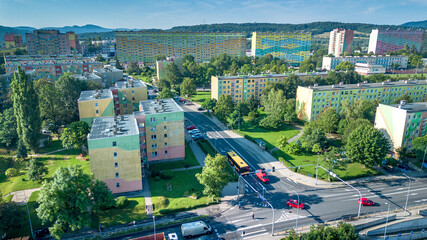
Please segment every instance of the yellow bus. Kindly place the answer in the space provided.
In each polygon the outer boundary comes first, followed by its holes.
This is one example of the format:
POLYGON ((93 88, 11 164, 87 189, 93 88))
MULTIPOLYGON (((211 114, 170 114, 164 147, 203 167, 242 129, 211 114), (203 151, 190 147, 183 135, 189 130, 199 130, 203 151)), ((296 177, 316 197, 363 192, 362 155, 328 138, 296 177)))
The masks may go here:
POLYGON ((244 175, 249 174, 249 167, 245 161, 233 151, 229 151, 231 152, 227 152, 227 158, 230 164, 239 174, 244 175))

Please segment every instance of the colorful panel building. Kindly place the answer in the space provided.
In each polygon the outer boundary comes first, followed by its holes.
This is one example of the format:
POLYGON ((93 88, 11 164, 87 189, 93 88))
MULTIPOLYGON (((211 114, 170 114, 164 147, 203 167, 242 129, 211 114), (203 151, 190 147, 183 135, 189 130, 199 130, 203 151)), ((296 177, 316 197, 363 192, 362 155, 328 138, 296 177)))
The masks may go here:
POLYGON ((78 45, 78 39, 77 35, 72 32, 62 33, 58 30, 34 30, 33 33, 26 33, 27 49, 29 55, 65 55, 73 53, 72 48, 77 49, 78 45))
POLYGON ((407 147, 409 151, 412 147, 412 143, 415 138, 425 136, 427 131, 426 127, 427 119, 427 106, 425 102, 409 103, 402 101, 401 104, 388 105, 380 104, 377 108, 375 122, 375 127, 385 133, 385 136, 389 138, 392 144, 392 148, 391 151, 395 151, 396 148, 403 147, 407 147))
POLYGON ((421 51, 421 49, 423 38, 424 30, 403 29, 395 30, 383 30, 373 29, 370 35, 369 46, 367 51, 376 54, 384 54, 388 52, 388 51, 395 52, 399 50, 404 48, 406 43, 409 47, 415 46, 417 51, 421 51))
POLYGON ((81 55, 49 55, 41 56, 21 55, 19 56, 5 56, 5 67, 6 73, 12 73, 17 70, 17 67, 20 66, 26 70, 35 70, 36 74, 38 78, 45 78, 55 80, 67 72, 76 74, 91 73, 96 69, 103 67, 102 63, 86 57, 82 57, 81 55))
POLYGON ((251 52, 252 56, 262 57, 269 53, 274 57, 282 58, 286 59, 289 63, 301 63, 304 59, 308 58, 310 54, 311 40, 311 33, 269 33, 253 32, 252 37, 252 45, 251 52))
POLYGON ((426 101, 427 87, 427 80, 419 80, 411 81, 405 81, 374 83, 364 83, 343 85, 345 84, 322 86, 316 86, 305 87, 299 86, 297 89, 296 105, 296 110, 298 118, 307 121, 312 121, 320 114, 329 107, 334 107, 338 113, 341 109, 341 103, 346 100, 351 101, 358 99, 373 100, 377 100, 381 103, 386 104, 391 104, 394 100, 407 94, 416 102, 422 101, 426 101))
MULTIPOLYGON (((231 95, 234 102, 245 101, 252 95, 258 98, 267 85, 268 82, 280 82, 284 79, 290 76, 292 74, 273 74, 269 75, 253 75, 231 76, 211 76, 211 98, 217 99, 224 94, 231 95)), ((319 76, 323 78, 327 76, 327 72, 313 73, 296 73, 297 76, 303 79, 309 76, 319 76)))
POLYGON ((23 46, 22 36, 18 34, 13 33, 9 33, 4 35, 5 45, 6 49, 19 47, 23 47, 24 45, 23 46))
POLYGON ((364 56, 362 57, 358 56, 336 57, 330 57, 324 56, 322 64, 322 69, 328 70, 333 70, 342 62, 348 61, 355 66, 358 63, 364 63, 374 65, 382 65, 387 69, 391 69, 395 66, 400 69, 404 69, 407 68, 408 62, 408 56, 364 56))
POLYGON ((137 123, 135 118, 131 115, 123 115, 119 117, 111 117, 95 118, 88 139, 88 148, 89 148, 91 172, 94 174, 95 178, 103 180, 113 193, 121 193, 142 190, 142 175, 140 151, 139 134, 137 123))
POLYGON ((332 54, 337 57, 338 57, 345 52, 350 53, 352 52, 352 47, 354 31, 352 30, 348 30, 340 28, 339 28, 332 30, 330 33, 330 38, 329 45, 328 54, 332 54))
POLYGON ((185 55, 193 55, 197 62, 208 61, 213 57, 221 54, 226 53, 232 56, 239 56, 244 54, 245 43, 246 39, 244 33, 206 33, 184 32, 159 32, 137 31, 116 31, 116 53, 120 62, 137 62, 154 63, 153 55, 160 54, 164 54, 167 56, 183 57, 185 55))

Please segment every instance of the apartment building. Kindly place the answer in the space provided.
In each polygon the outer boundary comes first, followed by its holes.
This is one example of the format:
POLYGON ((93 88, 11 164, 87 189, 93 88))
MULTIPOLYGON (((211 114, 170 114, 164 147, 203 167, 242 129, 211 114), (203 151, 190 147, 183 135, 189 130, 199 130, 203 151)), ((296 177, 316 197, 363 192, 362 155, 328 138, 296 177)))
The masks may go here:
POLYGON ((384 54, 388 52, 388 51, 395 52, 404 48, 406 43, 409 47, 415 46, 416 50, 420 53, 423 40, 424 30, 407 29, 389 30, 391 29, 381 30, 377 29, 373 29, 370 35, 368 50, 368 52, 372 52, 374 54, 384 54))
POLYGON ((352 53, 352 46, 353 40, 354 30, 347 30, 342 28, 338 28, 333 30, 330 32, 330 39, 329 43, 328 54, 332 54, 337 57, 341 56, 344 52, 351 53, 352 53))
POLYGON ((68 54, 77 53, 79 48, 79 42, 77 34, 73 32, 62 33, 58 30, 34 30, 33 33, 26 33, 27 49, 29 55, 66 55, 68 54))
POLYGON ((408 65, 408 56, 362 56, 364 57, 358 56, 336 57, 332 57, 324 56, 322 64, 322 69, 328 70, 334 70, 339 63, 347 61, 354 65, 358 63, 364 63, 372 65, 380 65, 384 66, 387 70, 393 68, 406 69, 408 65))
POLYGON ((5 47, 7 49, 19 47, 23 47, 24 45, 22 40, 22 36, 18 34, 12 33, 7 33, 4 35, 5 47))
POLYGON ((296 105, 297 103, 296 110, 298 118, 307 121, 312 121, 320 114, 329 107, 334 107, 338 113, 341 109, 341 103, 344 101, 353 101, 358 99, 373 100, 377 100, 381 103, 386 104, 390 104, 396 99, 407 93, 415 102, 426 101, 427 87, 427 80, 418 80, 408 81, 399 81, 393 82, 389 81, 380 83, 374 83, 344 84, 321 86, 314 86, 304 87, 300 86, 297 88, 296 105))
POLYGON ((290 63, 298 64, 309 57, 310 53, 311 41, 311 33, 272 33, 252 32, 252 40, 251 55, 254 56, 261 57, 270 54, 274 57, 282 58, 286 59, 290 63))
POLYGON ((114 194, 119 193, 142 190, 142 169, 140 147, 138 126, 135 118, 131 115, 124 115, 120 116, 95 118, 90 132, 88 135, 88 146, 90 158, 90 163, 91 171, 97 179, 103 180, 114 194))
POLYGON ((42 56, 28 55, 22 55, 16 56, 12 55, 10 56, 4 56, 5 62, 5 67, 6 73, 12 73, 16 71, 19 66, 26 70, 35 70, 35 73, 38 78, 45 78, 55 80, 57 79, 65 73, 72 73, 76 74, 91 73, 96 69, 102 68, 103 64, 92 59, 91 58, 83 57, 80 55, 46 55, 42 56))
POLYGON ((383 74, 386 72, 386 68, 384 66, 380 65, 372 65, 368 63, 356 63, 355 68, 355 72, 356 72, 361 75, 366 75, 379 74, 383 74))
POLYGON ((427 132, 426 128, 427 118, 427 106, 425 102, 407 103, 405 101, 401 101, 401 103, 392 105, 379 104, 377 108, 375 122, 375 128, 383 131, 392 144, 391 151, 395 151, 396 148, 402 147, 406 147, 410 150, 412 147, 412 143, 415 138, 424 136, 427 132))
MULTIPOLYGON (((281 82, 292 74, 270 74, 268 75, 252 75, 230 76, 211 76, 211 98, 218 99, 222 95, 226 94, 232 96, 233 101, 237 102, 242 101, 246 101, 253 94, 256 98, 260 97, 262 92, 266 87, 268 82, 281 82)), ((327 76, 327 72, 316 72, 314 73, 296 73, 297 76, 303 79, 306 77, 311 76, 315 77, 316 76, 323 78, 327 76)))
POLYGON ((182 72, 183 72, 183 58, 173 57, 167 57, 166 60, 164 60, 156 61, 156 66, 157 80, 164 79, 166 74, 166 73, 165 69, 168 64, 173 62, 173 63, 177 65, 178 69, 182 72))
POLYGON ((110 67, 104 66, 104 68, 96 69, 92 72, 102 78, 102 82, 108 87, 113 86, 115 82, 119 81, 123 79, 123 70, 118 69, 114 67, 110 67))
POLYGON ((105 117, 119 115, 131 114, 139 109, 139 102, 148 99, 147 90, 147 86, 140 80, 135 81, 130 79, 129 80, 116 82, 114 87, 108 89, 96 90, 82 91, 78 100, 79 116, 81 121, 84 121, 91 125, 94 118, 99 117, 105 117))
POLYGON ((116 31, 116 53, 120 62, 135 62, 154 63, 154 56, 157 54, 164 54, 170 56, 182 57, 186 55, 190 55, 194 56, 195 60, 199 62, 208 61, 212 58, 222 53, 226 53, 232 56, 240 56, 244 54, 246 39, 244 33, 218 33, 174 32, 160 32, 138 31, 116 31))

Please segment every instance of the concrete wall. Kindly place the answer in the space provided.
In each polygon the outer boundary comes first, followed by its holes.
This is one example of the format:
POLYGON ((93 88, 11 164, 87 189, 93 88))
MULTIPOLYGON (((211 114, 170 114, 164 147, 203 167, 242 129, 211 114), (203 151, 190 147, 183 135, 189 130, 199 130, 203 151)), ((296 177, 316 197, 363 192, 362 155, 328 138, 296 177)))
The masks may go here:
MULTIPOLYGON (((394 234, 416 230, 426 228, 427 224, 427 218, 421 218, 419 219, 411 220, 397 223, 391 224, 387 226, 387 234, 394 234)), ((384 234, 385 227, 382 227, 377 229, 366 232, 368 236, 373 236, 380 235, 384 234)))

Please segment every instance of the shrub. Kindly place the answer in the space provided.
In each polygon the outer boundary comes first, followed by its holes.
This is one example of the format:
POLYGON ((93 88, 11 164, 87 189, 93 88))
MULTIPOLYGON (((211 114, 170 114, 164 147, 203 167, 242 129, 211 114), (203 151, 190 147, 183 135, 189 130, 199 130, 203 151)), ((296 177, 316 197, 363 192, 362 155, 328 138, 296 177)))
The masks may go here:
POLYGON ((162 171, 160 174, 160 178, 164 179, 165 180, 169 180, 173 178, 173 174, 171 170, 164 170, 166 171, 162 171))
POLYGON ((154 178, 157 176, 160 176, 160 172, 156 170, 152 170, 151 173, 151 177, 154 178))
POLYGON ((19 175, 19 173, 18 169, 12 168, 10 168, 6 170, 5 175, 9 178, 14 177, 19 175))
POLYGON ((120 209, 124 208, 128 205, 128 201, 127 197, 123 196, 121 196, 115 199, 115 207, 120 209))
POLYGON ((158 206, 155 207, 159 208, 164 209, 168 207, 169 203, 169 199, 163 196, 159 197, 159 199, 158 206))
POLYGON ((152 179, 155 181, 160 181, 161 179, 161 177, 160 176, 156 176, 152 179))

